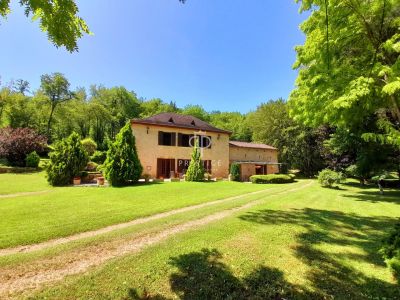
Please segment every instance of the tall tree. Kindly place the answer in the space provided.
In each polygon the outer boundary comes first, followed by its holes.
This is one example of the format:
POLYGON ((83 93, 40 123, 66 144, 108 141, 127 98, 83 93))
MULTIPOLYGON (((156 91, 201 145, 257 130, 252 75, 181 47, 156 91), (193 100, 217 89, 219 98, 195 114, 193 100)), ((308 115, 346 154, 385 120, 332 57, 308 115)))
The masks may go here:
MULTIPOLYGON (((77 40, 85 34, 90 34, 89 28, 83 19, 78 16, 79 10, 74 0, 20 0, 19 4, 24 8, 26 17, 32 15, 32 20, 39 20, 41 30, 47 33, 48 38, 56 47, 65 46, 69 52, 78 51, 77 40)), ((10 0, 0 0, 0 16, 5 17, 11 12, 10 4, 10 0)))
POLYGON ((301 11, 311 10, 312 13, 300 27, 307 36, 304 45, 296 47, 297 59, 294 67, 299 70, 296 86, 290 97, 292 115, 298 120, 308 125, 317 126, 327 123, 337 128, 359 136, 366 141, 377 142, 381 144, 390 144, 400 148, 400 33, 399 29, 400 15, 400 0, 376 0, 364 1, 342 0, 305 0, 301 2, 301 11))
POLYGON ((64 102, 72 99, 73 93, 69 90, 70 84, 63 74, 59 73, 54 73, 50 75, 46 74, 41 76, 41 88, 44 94, 48 97, 48 101, 50 106, 50 111, 47 123, 46 133, 48 138, 50 139, 51 131, 51 124, 53 117, 54 112, 58 105, 64 102))
POLYGON ((282 99, 271 100, 258 106, 256 111, 249 113, 247 120, 248 126, 251 128, 253 141, 269 144, 279 149, 279 161, 290 167, 300 169, 305 175, 310 176, 314 174, 322 168, 324 164, 321 154, 321 144, 318 137, 318 131, 300 124, 292 119, 289 115, 289 110, 286 101, 282 99))

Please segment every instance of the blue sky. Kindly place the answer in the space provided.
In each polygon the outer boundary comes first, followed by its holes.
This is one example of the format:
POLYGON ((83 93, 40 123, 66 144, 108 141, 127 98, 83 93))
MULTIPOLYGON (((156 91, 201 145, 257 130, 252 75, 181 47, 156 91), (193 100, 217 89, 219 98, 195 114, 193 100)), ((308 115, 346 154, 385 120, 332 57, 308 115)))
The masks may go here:
POLYGON ((41 74, 56 72, 63 72, 70 81, 73 88, 80 86, 88 87, 92 84, 102 84, 109 87, 121 84, 144 98, 160 98, 166 101, 174 101, 181 107, 190 104, 200 104, 208 110, 235 111, 247 112, 254 109, 262 102, 280 97, 287 98, 294 85, 296 74, 291 67, 295 59, 294 45, 303 44, 304 36, 299 29, 299 24, 307 17, 298 13, 298 6, 291 0, 247 0, 187 0, 186 5, 174 0, 77 0, 81 16, 85 19, 94 35, 85 37, 79 41, 79 52, 72 54, 63 49, 54 47, 40 30, 38 24, 25 17, 16 0, 13 3, 13 12, 0 25, 0 74, 3 84, 13 79, 22 78, 29 81, 33 89, 39 88, 41 74))

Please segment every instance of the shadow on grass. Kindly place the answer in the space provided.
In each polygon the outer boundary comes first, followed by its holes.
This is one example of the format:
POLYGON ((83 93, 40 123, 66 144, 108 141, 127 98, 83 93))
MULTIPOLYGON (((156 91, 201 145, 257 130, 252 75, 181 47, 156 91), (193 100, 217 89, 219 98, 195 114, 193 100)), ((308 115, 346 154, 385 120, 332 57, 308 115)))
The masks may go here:
MULTIPOLYGON (((263 266, 258 267, 250 274, 244 278, 237 278, 231 271, 228 266, 221 261, 222 255, 217 249, 202 249, 201 251, 188 253, 177 257, 171 258, 170 264, 178 268, 178 272, 171 275, 170 280, 171 289, 179 299, 195 300, 212 299, 287 299, 298 298, 309 299, 310 296, 299 290, 284 279, 283 274, 280 270, 263 266)), ((156 300, 167 299, 162 296, 149 294, 145 291, 140 295, 134 288, 129 291, 129 299, 151 299, 156 300)))
POLYGON ((376 189, 372 190, 364 190, 355 194, 343 195, 342 196, 347 198, 351 198, 357 201, 366 201, 374 203, 381 202, 386 202, 391 203, 400 204, 400 190, 390 189, 388 189, 384 190, 384 194, 382 195, 378 193, 380 192, 376 189))
POLYGON ((353 214, 347 214, 337 211, 329 211, 306 208, 287 211, 263 210, 247 213, 241 216, 242 220, 268 225, 281 225, 292 224, 299 232, 297 239, 298 244, 294 249, 296 256, 312 267, 305 276, 312 284, 311 288, 315 291, 312 298, 337 299, 400 299, 400 290, 399 286, 368 276, 347 264, 340 262, 343 258, 347 261, 362 262, 372 265, 386 267, 378 251, 381 246, 381 241, 387 231, 396 222, 396 218, 382 217, 366 217, 353 214), (342 246, 348 246, 352 248, 351 252, 336 253, 337 247, 328 252, 324 252, 317 247, 322 244, 333 247, 342 246))

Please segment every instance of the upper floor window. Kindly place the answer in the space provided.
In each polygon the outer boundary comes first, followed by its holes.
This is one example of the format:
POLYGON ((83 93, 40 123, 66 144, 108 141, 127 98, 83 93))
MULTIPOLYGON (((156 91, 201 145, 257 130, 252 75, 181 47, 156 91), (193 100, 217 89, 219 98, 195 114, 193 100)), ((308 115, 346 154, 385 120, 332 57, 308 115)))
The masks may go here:
POLYGON ((171 146, 176 146, 176 133, 174 132, 165 132, 159 131, 158 134, 158 145, 171 146))
POLYGON ((194 135, 192 134, 186 134, 178 133, 178 146, 183 147, 189 147, 193 146, 194 142, 193 139, 194 135))

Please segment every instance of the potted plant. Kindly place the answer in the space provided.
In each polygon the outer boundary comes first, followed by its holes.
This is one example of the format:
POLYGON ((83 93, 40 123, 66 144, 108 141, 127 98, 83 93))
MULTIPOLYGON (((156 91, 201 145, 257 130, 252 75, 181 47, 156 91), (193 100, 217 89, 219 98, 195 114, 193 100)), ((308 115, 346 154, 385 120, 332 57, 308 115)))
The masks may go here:
POLYGON ((99 186, 103 186, 105 183, 105 178, 101 176, 102 177, 97 177, 97 185, 99 186))
POLYGON ((80 185, 81 183, 81 177, 79 176, 75 176, 73 179, 73 184, 76 185, 80 185))

